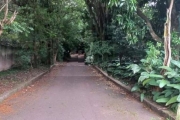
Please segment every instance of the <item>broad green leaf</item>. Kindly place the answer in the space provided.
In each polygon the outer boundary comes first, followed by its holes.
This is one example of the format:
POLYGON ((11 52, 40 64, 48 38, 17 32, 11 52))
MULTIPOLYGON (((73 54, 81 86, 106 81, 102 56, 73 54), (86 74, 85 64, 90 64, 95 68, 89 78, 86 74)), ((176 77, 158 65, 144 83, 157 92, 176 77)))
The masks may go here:
POLYGON ((117 64, 116 65, 116 66, 120 66, 120 63, 119 63, 117 64))
POLYGON ((166 106, 167 106, 173 103, 177 102, 177 100, 178 96, 175 96, 171 98, 166 104, 166 106))
POLYGON ((147 72, 142 72, 141 75, 148 76, 149 76, 149 73, 147 72))
POLYGON ((155 92, 151 94, 153 94, 153 99, 154 101, 158 99, 158 98, 161 93, 159 92, 155 92))
POLYGON ((151 79, 148 84, 154 86, 158 86, 158 84, 156 80, 152 79, 151 79))
POLYGON ((155 95, 161 92, 153 91, 152 90, 152 94, 155 95))
POLYGON ((176 109, 179 103, 174 103, 169 107, 172 109, 176 109))
POLYGON ((179 81, 180 81, 180 75, 179 75, 174 78, 179 81))
POLYGON ((134 74, 135 74, 141 70, 141 68, 136 64, 131 64, 130 67, 134 74))
POLYGON ((170 96, 173 92, 172 91, 168 91, 165 93, 165 97, 166 97, 170 96))
POLYGON ((169 100, 169 98, 159 98, 161 99, 157 99, 156 102, 159 103, 167 103, 169 100))
POLYGON ((171 60, 171 63, 175 65, 180 68, 180 62, 175 60, 171 60))
POLYGON ((141 82, 150 77, 148 76, 140 76, 138 80, 138 82, 141 82))
POLYGON ((124 2, 122 2, 119 7, 122 7, 124 4, 124 2))
POLYGON ((142 84, 143 84, 143 86, 147 84, 151 79, 147 79, 145 80, 144 80, 142 84))
POLYGON ((174 71, 169 71, 171 72, 165 72, 165 75, 169 76, 168 77, 168 78, 172 78, 178 75, 178 73, 174 71))
POLYGON ((149 74, 149 77, 158 78, 165 78, 161 75, 155 74, 149 74))
POLYGON ((131 92, 133 92, 139 90, 139 86, 137 84, 134 86, 133 87, 131 90, 131 92))
POLYGON ((180 102, 180 95, 178 95, 177 100, 177 102, 180 102))
POLYGON ((141 82, 148 78, 149 78, 149 73, 146 72, 142 72, 140 78, 139 76, 138 82, 141 82))
POLYGON ((170 82, 166 80, 158 80, 157 83, 159 83, 159 87, 162 88, 166 85, 169 84, 170 84, 170 82))
POLYGON ((164 69, 168 71, 172 71, 174 70, 167 66, 160 66, 162 67, 158 67, 164 69))
POLYGON ((167 84, 167 86, 172 87, 176 89, 180 90, 180 85, 178 84, 167 84))

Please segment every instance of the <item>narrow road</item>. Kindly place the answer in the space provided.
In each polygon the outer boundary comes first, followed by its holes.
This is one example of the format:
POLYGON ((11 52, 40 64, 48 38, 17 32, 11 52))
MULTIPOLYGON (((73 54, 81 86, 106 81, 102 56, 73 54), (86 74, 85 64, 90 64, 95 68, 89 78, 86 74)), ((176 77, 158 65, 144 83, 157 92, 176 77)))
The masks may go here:
POLYGON ((111 82, 107 81, 91 67, 85 65, 82 63, 73 62, 67 63, 54 67, 52 71, 43 77, 37 82, 23 90, 12 96, 0 105, 0 120, 161 120, 160 116, 157 115, 145 107, 141 103, 137 101, 111 82))

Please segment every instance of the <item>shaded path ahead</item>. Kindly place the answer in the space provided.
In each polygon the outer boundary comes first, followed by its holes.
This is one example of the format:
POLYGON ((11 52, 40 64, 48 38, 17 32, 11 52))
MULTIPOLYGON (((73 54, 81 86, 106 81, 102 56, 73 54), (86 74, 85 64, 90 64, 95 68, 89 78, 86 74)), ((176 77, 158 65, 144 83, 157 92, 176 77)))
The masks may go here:
POLYGON ((106 81, 103 77, 90 67, 86 66, 82 63, 71 62, 63 65, 56 66, 51 72, 46 75, 38 82, 19 92, 4 102, 0 107, 4 107, 5 110, 0 113, 0 120, 160 120, 160 117, 146 108, 140 103, 128 95, 122 90, 112 83, 108 81, 106 81))

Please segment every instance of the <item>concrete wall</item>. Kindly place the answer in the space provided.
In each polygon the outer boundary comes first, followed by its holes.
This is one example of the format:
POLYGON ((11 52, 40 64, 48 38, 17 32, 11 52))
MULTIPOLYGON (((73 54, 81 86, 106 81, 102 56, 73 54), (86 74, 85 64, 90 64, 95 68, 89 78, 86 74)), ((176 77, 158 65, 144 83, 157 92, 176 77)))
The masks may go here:
POLYGON ((14 61, 13 53, 13 51, 14 53, 13 48, 8 47, 0 46, 0 71, 7 70, 8 69, 13 65, 14 61))

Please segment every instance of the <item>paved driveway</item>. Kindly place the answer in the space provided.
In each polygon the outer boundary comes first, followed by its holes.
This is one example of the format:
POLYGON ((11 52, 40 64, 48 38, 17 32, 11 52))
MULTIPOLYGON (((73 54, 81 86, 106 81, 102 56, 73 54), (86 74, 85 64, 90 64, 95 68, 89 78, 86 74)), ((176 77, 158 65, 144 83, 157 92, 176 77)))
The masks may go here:
POLYGON ((64 65, 56 66, 49 74, 45 75, 42 79, 25 89, 12 96, 7 100, 0 105, 0 107, 4 107, 4 111, 0 112, 0 119, 3 120, 160 120, 160 117, 145 107, 141 103, 137 101, 127 94, 121 89, 112 83, 106 80, 92 68, 83 64, 83 63, 72 62, 64 65))

